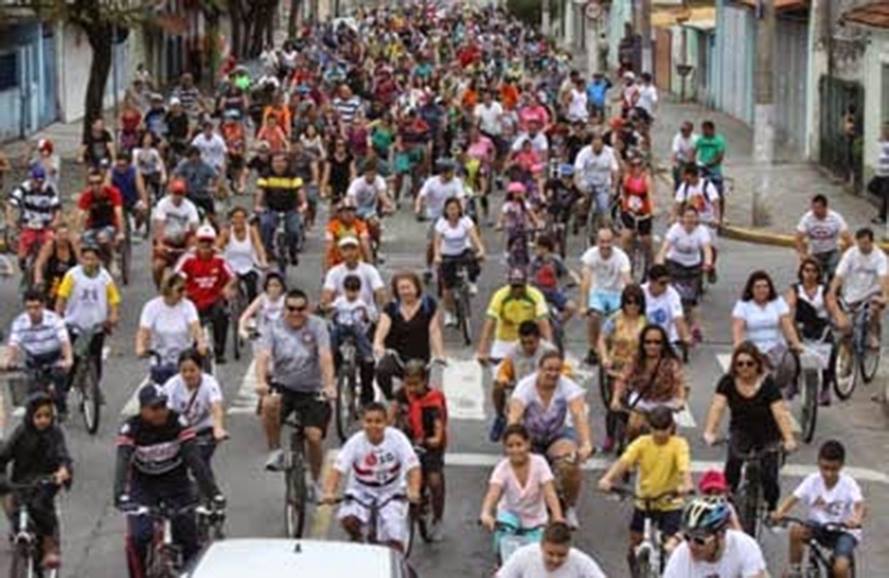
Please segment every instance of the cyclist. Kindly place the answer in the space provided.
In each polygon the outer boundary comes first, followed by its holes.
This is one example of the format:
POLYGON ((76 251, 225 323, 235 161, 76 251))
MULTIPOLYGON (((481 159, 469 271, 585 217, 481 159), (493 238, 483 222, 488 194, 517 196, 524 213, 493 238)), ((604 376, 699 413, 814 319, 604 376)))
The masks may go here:
POLYGON ((353 199, 345 198, 338 203, 335 216, 331 217, 326 227, 325 234, 325 249, 324 272, 337 265, 343 261, 338 245, 341 240, 348 237, 353 237, 359 240, 362 260, 368 263, 373 263, 373 254, 371 248, 370 235, 367 224, 356 216, 357 207, 353 199))
POLYGON ((362 169, 362 175, 354 179, 350 184, 345 196, 354 202, 358 218, 367 224, 372 248, 380 245, 382 233, 380 218, 380 212, 385 213, 394 211, 394 204, 387 192, 388 186, 385 179, 378 174, 378 166, 375 158, 369 158, 364 161, 362 169))
POLYGON ((239 334, 246 342, 250 337, 250 326, 252 320, 255 335, 262 335, 268 326, 282 316, 284 307, 284 300, 287 289, 284 278, 278 271, 270 271, 265 274, 262 287, 263 292, 254 299, 243 312, 239 322, 239 334))
MULTIPOLYGON (((302 227, 301 213, 305 211, 307 202, 302 179, 293 175, 290 170, 287 155, 282 153, 272 155, 271 172, 267 177, 262 177, 257 180, 257 189, 254 201, 254 210, 259 216, 260 230, 266 253, 274 259, 278 258, 274 242, 275 232, 278 225, 279 214, 283 214, 287 250, 292 263, 297 264, 302 227)), ((279 267, 284 265, 279 263, 279 267)))
POLYGON ((523 423, 531 435, 533 451, 546 456, 553 465, 564 493, 562 497, 565 504, 565 519, 569 525, 576 528, 579 524, 575 507, 581 488, 582 479, 580 467, 594 452, 591 430, 587 418, 584 400, 584 391, 578 384, 563 375, 563 356, 557 351, 543 353, 540 359, 537 372, 525 378, 517 384, 509 403, 507 424, 523 423))
POLYGON ((582 196, 574 181, 574 166, 569 163, 562 163, 557 170, 557 177, 549 179, 545 185, 543 202, 545 202, 549 225, 554 228, 558 225, 564 227, 564 237, 555 240, 560 244, 560 252, 565 252, 567 247, 562 245, 567 243, 567 231, 572 215, 574 216, 574 232, 577 233, 581 220, 585 221, 586 213, 583 213, 578 202, 582 196))
POLYGON ((690 121, 683 121, 678 131, 673 138, 671 148, 671 161, 674 191, 678 189, 680 185, 684 180, 688 166, 696 166, 695 161, 696 152, 695 147, 698 135, 694 133, 694 124, 690 121))
POLYGON ((256 354, 256 389, 261 399, 261 416, 270 453, 265 468, 272 471, 280 470, 284 462, 284 454, 280 447, 280 433, 282 425, 292 412, 298 413, 305 433, 308 460, 316 495, 318 491, 323 461, 323 441, 331 414, 329 401, 336 398, 333 360, 327 326, 323 319, 309 313, 309 299, 300 289, 291 289, 286 293, 282 318, 270 324, 262 334, 256 354))
POLYGON ((580 311, 581 316, 587 316, 587 338, 588 348, 587 363, 594 366, 598 361, 595 349, 598 343, 602 320, 616 312, 620 306, 622 290, 632 282, 630 261, 623 249, 614 246, 614 235, 610 228, 604 227, 597 232, 596 246, 589 249, 581 256, 582 270, 580 289, 581 306, 580 311))
POLYGON ((167 269, 173 267, 178 259, 187 251, 200 222, 200 218, 196 206, 186 198, 187 186, 186 182, 178 177, 170 181, 167 195, 159 201, 153 211, 152 218, 153 239, 152 260, 152 272, 156 287, 160 287, 167 269))
POLYGON ((540 328, 541 334, 547 341, 552 341, 552 333, 548 318, 548 310, 545 298, 539 290, 528 284, 527 274, 523 268, 512 268, 508 275, 508 285, 497 290, 492 296, 487 309, 485 321, 476 354, 477 359, 482 363, 486 363, 490 360, 498 361, 503 358, 509 349, 518 340, 518 327, 525 320, 535 321, 540 328))
POLYGON ((202 158, 200 149, 194 146, 188 146, 185 156, 175 168, 173 172, 174 176, 183 179, 187 186, 187 197, 195 206, 202 215, 213 221, 216 215, 215 204, 215 192, 219 186, 219 179, 221 175, 214 170, 212 166, 206 163, 202 158))
POLYGON ((41 246, 34 263, 34 286, 44 290, 49 308, 54 309, 59 287, 64 276, 68 271, 79 263, 79 250, 72 237, 69 225, 62 219, 55 227, 53 238, 41 246))
MULTIPOLYGON (((579 208, 585 223, 590 207, 594 207, 596 213, 601 217, 610 216, 610 207, 615 185, 618 181, 619 167, 617 156, 612 148, 606 145, 601 132, 596 132, 591 139, 591 143, 580 150, 574 160, 574 178, 579 190, 584 193, 583 209, 579 208)), ((575 220, 575 234, 577 228, 575 220)))
POLYGON ((239 283, 243 284, 247 301, 252 302, 258 293, 259 271, 268 269, 268 263, 259 232, 253 223, 249 223, 247 210, 242 207, 234 207, 228 213, 229 225, 222 230, 217 241, 217 246, 238 277, 239 283))
MULTIPOLYGON (((36 289, 30 289, 25 292, 23 299, 25 311, 16 317, 12 324, 6 352, 0 363, 0 368, 8 368, 16 365, 20 357, 24 354, 26 366, 37 369, 42 368, 53 368, 49 375, 55 390, 54 400, 58 409, 65 403, 62 397, 67 379, 66 374, 73 365, 73 354, 69 336, 61 317, 46 307, 44 294, 36 289)), ((0 410, 0 425, 5 425, 5 412, 0 410)))
POLYGON ((41 247, 51 241, 54 227, 60 222, 61 200, 58 191, 47 179, 46 169, 39 165, 33 165, 29 171, 29 178, 10 192, 6 210, 6 222, 13 228, 20 228, 19 243, 16 249, 20 267, 24 272, 27 257, 33 252, 39 251, 41 247), (18 210, 18 218, 13 214, 18 210))
POLYGON ((529 538, 534 541, 539 541, 543 533, 541 529, 549 520, 563 521, 562 509, 554 484, 554 476, 546 458, 532 451, 532 440, 529 431, 521 424, 516 423, 507 427, 503 433, 503 442, 505 457, 501 458, 491 474, 479 517, 481 524, 490 531, 495 532, 497 520, 503 521, 511 517, 517 518, 518 526, 532 534, 529 538))
POLYGON ((329 198, 334 205, 344 197, 350 185, 358 175, 354 158, 348 150, 346 141, 340 137, 335 140, 333 149, 323 162, 323 168, 321 182, 321 193, 323 197, 329 198))
POLYGON ((717 256, 716 243, 722 218, 719 207, 719 192, 710 180, 701 178, 699 169, 695 164, 688 164, 683 171, 683 179, 679 184, 675 192, 672 219, 680 220, 685 208, 692 207, 697 210, 700 222, 705 225, 710 234, 710 243, 713 256, 713 266, 707 273, 710 284, 716 283, 717 279, 715 264, 717 256))
POLYGON ((429 388, 427 366, 422 359, 411 359, 405 365, 403 382, 405 386, 396 393, 391 409, 396 425, 401 421, 400 427, 416 447, 422 448, 422 452, 417 454, 421 465, 422 481, 430 491, 433 525, 429 530, 433 542, 442 541, 442 523, 445 504, 444 455, 447 447, 448 421, 447 401, 442 390, 429 388))
POLYGON ((431 279, 431 268, 433 257, 433 238, 435 222, 443 215, 445 200, 454 197, 462 200, 466 197, 462 181, 455 177, 456 163, 450 159, 441 158, 436 163, 439 174, 431 176, 425 181, 417 195, 414 209, 419 221, 425 219, 431 222, 428 235, 427 260, 427 273, 431 279))
POLYGON ((621 243, 625 252, 629 255, 633 249, 634 237, 638 235, 638 239, 642 247, 644 263, 652 263, 652 230, 654 210, 655 185, 652 176, 644 166, 643 159, 639 154, 633 154, 629 160, 629 169, 623 180, 620 195, 620 216, 623 227, 621 234, 621 243))
POLYGON ((828 279, 832 278, 837 265, 843 252, 854 243, 852 236, 844 219, 838 212, 828 208, 828 200, 826 196, 819 194, 813 197, 811 203, 811 209, 802 216, 797 226, 795 238, 795 245, 800 261, 809 256, 815 258, 828 279))
MULTIPOLYGON (((27 398, 23 420, 15 429, 0 450, 0 495, 6 493, 7 481, 17 484, 33 483, 45 477, 51 478, 53 484, 39 487, 38 492, 28 497, 30 501, 27 505, 38 538, 39 566, 47 570, 57 568, 60 564, 60 533, 59 522, 54 501, 59 489, 63 487, 69 490, 72 483, 72 460, 68 450, 64 431, 54 415, 53 400, 45 394, 38 392, 27 398), (7 469, 11 462, 13 471, 8 476, 7 469)), ((21 505, 16 494, 4 498, 4 507, 10 520, 16 520, 21 505)))
POLYGON ((87 179, 88 188, 81 193, 77 202, 78 214, 78 228, 82 233, 82 243, 87 244, 98 245, 106 259, 106 263, 110 262, 111 248, 123 240, 124 223, 123 202, 120 191, 115 187, 105 184, 103 174, 100 169, 93 168, 89 171, 87 179))
POLYGON ((572 546, 572 529, 562 522, 551 522, 543 531, 541 543, 528 544, 514 551, 510 558, 496 573, 496 578, 540 578, 544 577, 573 578, 606 578, 598 564, 588 555, 572 546))
MULTIPOLYGON (((386 503, 379 512, 377 533, 378 541, 402 552, 408 537, 407 517, 409 512, 404 501, 391 499, 395 495, 406 494, 407 500, 413 504, 420 503, 421 466, 408 438, 398 429, 387 426, 388 418, 386 407, 378 402, 371 402, 363 407, 363 430, 353 435, 340 450, 333 466, 324 482, 324 492, 320 503, 334 503, 337 489, 343 476, 347 478, 345 495, 354 497, 364 502, 386 503)), ((339 509, 338 516, 344 529, 355 542, 361 540, 369 520, 369 510, 357 501, 346 499, 339 509)))
POLYGON ((790 567, 789 578, 802 578, 803 547, 813 537, 820 543, 833 550, 831 574, 832 578, 850 578, 853 574, 851 565, 855 550, 862 538, 861 526, 865 517, 866 505, 859 485, 855 479, 842 471, 845 465, 845 448, 838 440, 828 440, 821 445, 818 455, 818 472, 809 474, 772 515, 773 522, 779 522, 800 502, 806 505, 811 526, 793 524, 790 535, 790 567), (824 527, 831 524, 844 525, 846 530, 835 530, 824 527))
POLYGON ((456 198, 450 198, 445 202, 443 214, 435 223, 433 247, 434 253, 434 262, 438 267, 442 298, 445 309, 444 320, 445 325, 456 325, 457 320, 453 313, 455 308, 453 290, 456 283, 460 267, 466 267, 469 294, 475 295, 478 291, 476 281, 480 273, 480 263, 485 257, 485 249, 476 226, 470 218, 464 215, 461 201, 456 198))
POLYGON ((169 275, 161 284, 161 295, 150 300, 142 307, 135 342, 135 352, 137 357, 145 357, 150 350, 157 352, 160 358, 157 365, 152 367, 152 381, 161 386, 175 373, 180 354, 194 346, 201 355, 206 355, 208 350, 199 319, 198 312, 193 302, 185 297, 186 284, 185 279, 178 275, 169 275))
MULTIPOLYGON (((733 491, 737 489, 741 476, 743 462, 737 455, 753 451, 760 451, 781 445, 788 454, 796 448, 789 412, 774 378, 767 372, 767 361, 756 345, 748 341, 739 344, 735 347, 729 372, 720 379, 706 419, 703 437, 708 446, 717 443, 717 431, 723 414, 727 407, 732 415, 729 426, 730 443, 725 469, 726 477, 733 491)), ((762 485, 763 495, 769 512, 774 511, 780 495, 779 476, 780 457, 775 453, 766 453, 762 461, 762 485)))
POLYGON ((598 483, 599 489, 608 493, 614 488, 615 482, 631 470, 637 470, 636 492, 637 499, 630 524, 629 547, 627 556, 632 576, 637 574, 635 548, 646 538, 643 534, 646 517, 650 515, 652 523, 658 525, 664 540, 663 547, 668 556, 676 547, 680 540, 679 534, 682 520, 683 496, 694 491, 691 473, 690 452, 687 440, 676 434, 672 410, 665 406, 658 406, 649 413, 648 420, 652 432, 639 437, 628 446, 618 461, 613 464, 598 483))
MULTIPOLYGON (((866 305, 871 307, 871 318, 872 328, 878 328, 883 311, 889 299, 889 263, 885 254, 880 248, 874 246, 874 234, 870 228, 862 228, 855 233, 855 246, 851 247, 843 254, 832 281, 830 291, 837 299, 840 306, 837 316, 837 325, 844 336, 850 335, 852 331, 850 316, 854 316, 859 308, 866 305)), ((869 343, 867 347, 873 347, 874 343, 869 343)))
POLYGON ((131 151, 119 151, 116 157, 115 162, 108 174, 107 182, 121 193, 125 218, 133 214, 135 221, 135 228, 138 228, 147 221, 148 211, 151 204, 142 174, 134 165, 131 151))
POLYGON ((682 365, 670 344, 665 330, 657 325, 648 325, 640 332, 638 350, 632 362, 626 366, 615 382, 610 409, 616 413, 629 409, 629 416, 626 433, 627 441, 631 442, 648 426, 647 417, 655 408, 665 406, 676 412, 685 405, 687 394, 687 385, 682 369, 682 365))
POLYGON ((132 155, 135 165, 149 192, 149 197, 152 204, 156 203, 161 197, 163 188, 167 182, 168 178, 166 165, 160 151, 160 137, 154 135, 151 131, 146 131, 141 138, 140 146, 133 150, 132 155))
POLYGON ((373 305, 365 301, 362 296, 362 280, 358 275, 349 274, 344 278, 342 294, 336 297, 330 305, 332 323, 331 330, 331 348, 334 353, 337 366, 340 362, 339 356, 340 348, 345 339, 352 338, 356 347, 359 361, 369 364, 373 362, 372 346, 369 334, 372 320, 370 312, 373 305))
POLYGON ((106 129, 102 118, 96 118, 91 122, 89 132, 88 130, 84 136, 77 155, 78 162, 86 164, 91 169, 97 168, 106 163, 109 165, 114 162, 114 138, 111 133, 106 129))
POLYGON ((724 189, 723 164, 726 151, 726 142, 724 136, 716 133, 715 124, 710 120, 706 120, 701 123, 701 134, 695 142, 695 158, 705 177, 709 178, 716 187, 720 195, 720 214, 725 215, 725 193, 724 189))
MULTIPOLYGON (((70 334, 72 347, 80 336, 92 333, 92 341, 84 350, 95 363, 98 377, 102 377, 104 339, 106 334, 111 332, 119 322, 121 297, 115 282, 108 271, 102 267, 98 248, 92 245, 83 245, 81 249, 81 264, 68 271, 59 286, 56 302, 56 313, 63 315, 70 334)), ((78 362, 85 360, 74 360, 78 362)))
MULTIPOLYGON (((193 476, 205 499, 211 499, 215 507, 223 507, 225 502, 206 465, 199 455, 194 430, 183 424, 179 415, 167 407, 168 401, 162 389, 149 383, 138 392, 140 412, 124 422, 118 433, 114 482, 115 505, 123 512, 141 506, 155 507, 162 503, 171 508, 183 508, 194 502, 193 476)), ((153 519, 145 516, 130 517, 127 538, 127 560, 130 578, 140 578, 146 574, 144 568, 148 549, 154 537, 153 519)), ((182 513, 171 518, 174 540, 181 546, 185 565, 197 554, 199 549, 194 514, 182 513)))
POLYGON ((708 228, 699 222, 699 212, 689 204, 682 211, 681 221, 670 226, 655 261, 666 265, 673 281, 673 286, 679 292, 685 313, 685 321, 690 326, 692 335, 698 343, 703 340, 702 332, 697 320, 696 309, 702 289, 703 273, 713 270, 714 256, 711 236, 708 228))
POLYGON ((237 278, 227 261, 215 250, 216 232, 211 225, 202 225, 197 232, 197 247, 185 255, 176 266, 175 272, 186 279, 186 297, 193 302, 197 309, 202 326, 207 323, 211 325, 213 337, 213 350, 217 364, 223 364, 227 361, 224 355, 229 318, 225 300, 232 295, 237 278))
POLYGON ((685 319, 679 294, 671 284, 669 270, 663 265, 656 264, 649 269, 648 276, 649 281, 642 285, 646 306, 645 315, 648 322, 661 326, 666 330, 671 342, 686 348, 692 344, 692 337, 685 319))
POLYGON ((181 352, 178 359, 178 374, 172 376, 163 386, 162 391, 167 400, 167 405, 173 411, 194 431, 199 454, 212 475, 211 459, 217 445, 228 437, 224 424, 224 414, 222 390, 220 385, 213 376, 202 371, 203 356, 194 349, 188 349, 181 352))
POLYGON ((727 578, 769 578, 763 555, 755 539, 741 531, 728 528, 732 510, 723 498, 702 497, 692 500, 683 511, 681 527, 686 539, 677 546, 667 563, 663 578, 709 578, 715 576, 727 578))
POLYGON ((203 162, 210 166, 219 178, 226 174, 226 159, 228 151, 225 141, 215 126, 212 120, 209 117, 204 119, 201 125, 201 130, 191 141, 190 146, 197 148, 200 152, 201 158, 203 162))
MULTIPOLYGON (((567 268, 559 255, 554 252, 555 244, 552 238, 546 235, 538 235, 535 244, 535 254, 528 266, 530 276, 533 280, 534 285, 543 293, 548 305, 556 315, 556 324, 560 327, 564 327, 573 316, 577 309, 576 303, 566 295, 564 290, 559 287, 559 280, 565 277, 569 278, 571 284, 576 284, 580 279, 576 273, 567 268)), ((557 327, 552 327, 555 334, 557 327)), ((560 339, 558 344, 562 345, 560 339)))

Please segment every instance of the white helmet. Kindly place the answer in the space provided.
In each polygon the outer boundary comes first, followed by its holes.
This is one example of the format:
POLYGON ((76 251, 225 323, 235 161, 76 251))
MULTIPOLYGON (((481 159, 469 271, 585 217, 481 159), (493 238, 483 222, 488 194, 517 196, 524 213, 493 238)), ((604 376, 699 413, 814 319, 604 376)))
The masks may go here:
POLYGON ((217 235, 215 230, 212 226, 208 224, 204 224, 198 228, 196 235, 198 240, 215 240, 217 235))

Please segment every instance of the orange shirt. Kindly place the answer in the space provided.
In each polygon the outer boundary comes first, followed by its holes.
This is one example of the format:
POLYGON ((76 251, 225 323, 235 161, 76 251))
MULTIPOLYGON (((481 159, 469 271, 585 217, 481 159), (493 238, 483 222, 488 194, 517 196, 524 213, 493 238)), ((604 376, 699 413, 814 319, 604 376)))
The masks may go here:
POLYGON ((291 123, 291 113, 289 108, 286 104, 279 106, 267 106, 264 111, 263 116, 263 126, 266 122, 266 119, 270 116, 274 116, 277 118, 278 124, 286 136, 290 137, 291 123))
POLYGON ((508 110, 513 110, 517 106, 519 98, 519 91, 514 85, 508 84, 504 84, 500 90, 500 100, 503 107, 508 110))
POLYGON ((338 218, 333 218, 327 223, 325 238, 330 243, 327 255, 328 266, 332 267, 342 262, 342 257, 339 251, 338 242, 343 238, 349 236, 354 236, 360 240, 369 237, 369 231, 366 224, 363 220, 356 218, 350 227, 346 225, 338 218))

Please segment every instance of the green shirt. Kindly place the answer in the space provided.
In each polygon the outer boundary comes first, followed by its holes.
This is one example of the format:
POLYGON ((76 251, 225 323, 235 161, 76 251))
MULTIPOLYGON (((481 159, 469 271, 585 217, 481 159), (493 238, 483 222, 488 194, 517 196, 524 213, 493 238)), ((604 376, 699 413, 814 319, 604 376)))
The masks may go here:
MULTIPOLYGON (((717 134, 711 137, 701 135, 698 139, 695 146, 697 155, 698 162, 703 165, 708 166, 721 154, 725 154, 726 148, 725 140, 722 135, 717 134)), ((711 172, 718 174, 722 174, 722 162, 709 168, 711 172)))

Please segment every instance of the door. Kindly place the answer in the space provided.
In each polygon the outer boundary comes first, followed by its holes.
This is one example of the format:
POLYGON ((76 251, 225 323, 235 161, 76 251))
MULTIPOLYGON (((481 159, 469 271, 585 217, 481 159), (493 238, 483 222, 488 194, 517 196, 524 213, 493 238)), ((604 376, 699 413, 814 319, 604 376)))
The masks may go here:
POLYGON ((851 168, 856 183, 861 183, 863 164, 862 116, 864 103, 864 91, 861 83, 822 76, 819 82, 820 110, 820 163, 840 176, 847 177, 851 168), (844 117, 848 111, 854 111, 856 129, 854 135, 851 139, 844 134, 844 117))
POLYGON ((808 21, 779 19, 777 25, 775 62, 781 63, 774 75, 776 135, 781 143, 798 155, 803 155, 807 132, 807 75, 809 59, 808 54, 808 21))
POLYGON ((19 75, 21 106, 21 136, 31 134, 37 130, 37 119, 39 111, 39 89, 36 79, 36 62, 34 46, 29 45, 18 48, 19 75))
POLYGON ((671 90, 672 62, 671 54, 673 45, 671 30, 666 28, 656 28, 654 52, 655 51, 654 77, 655 83, 661 91, 668 92, 671 90))
POLYGON ((42 42, 43 57, 42 62, 42 81, 41 86, 39 123, 42 128, 56 121, 58 117, 57 113, 56 98, 56 81, 55 40, 50 27, 46 27, 47 32, 43 35, 42 42))

